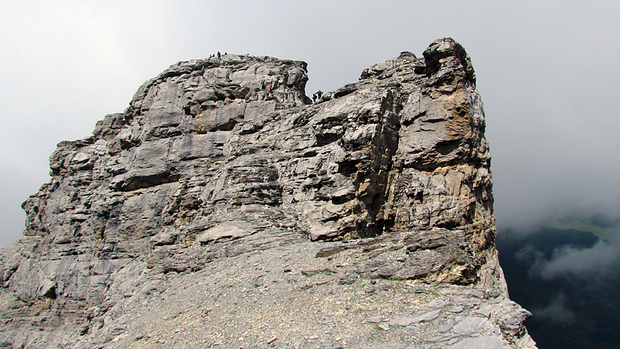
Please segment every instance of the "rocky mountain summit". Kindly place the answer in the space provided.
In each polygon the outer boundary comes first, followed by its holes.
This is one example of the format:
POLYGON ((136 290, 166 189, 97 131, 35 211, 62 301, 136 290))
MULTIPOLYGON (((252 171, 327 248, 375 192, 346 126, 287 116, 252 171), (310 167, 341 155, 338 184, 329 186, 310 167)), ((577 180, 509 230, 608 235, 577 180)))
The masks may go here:
POLYGON ((419 58, 409 52, 364 70, 359 81, 325 94, 315 104, 305 95, 306 62, 234 54, 177 63, 140 87, 124 113, 110 114, 97 123, 92 136, 76 141, 62 141, 50 158, 51 180, 22 205, 28 215, 23 239, 0 251, 0 347, 120 348, 337 348, 526 348, 535 347, 523 324, 529 313, 510 300, 497 257, 489 148, 484 135, 484 114, 470 57, 459 44, 447 38, 434 41, 419 58))

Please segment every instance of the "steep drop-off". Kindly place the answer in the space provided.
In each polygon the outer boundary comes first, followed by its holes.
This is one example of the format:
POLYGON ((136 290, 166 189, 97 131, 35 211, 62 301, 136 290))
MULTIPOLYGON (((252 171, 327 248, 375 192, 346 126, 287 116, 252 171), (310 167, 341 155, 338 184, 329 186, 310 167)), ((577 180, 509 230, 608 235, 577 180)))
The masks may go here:
POLYGON ((528 313, 509 300, 496 252, 489 151, 484 134, 484 115, 471 62, 464 49, 450 38, 434 41, 420 58, 409 52, 366 69, 358 81, 326 94, 313 104, 304 92, 307 75, 305 62, 236 55, 177 63, 139 88, 125 112, 106 116, 87 139, 61 142, 50 158, 52 180, 22 204, 28 215, 23 239, 0 252, 2 342, 9 346, 120 347, 315 347, 320 346, 371 347, 416 345, 420 347, 528 347, 533 345, 522 324, 528 313))

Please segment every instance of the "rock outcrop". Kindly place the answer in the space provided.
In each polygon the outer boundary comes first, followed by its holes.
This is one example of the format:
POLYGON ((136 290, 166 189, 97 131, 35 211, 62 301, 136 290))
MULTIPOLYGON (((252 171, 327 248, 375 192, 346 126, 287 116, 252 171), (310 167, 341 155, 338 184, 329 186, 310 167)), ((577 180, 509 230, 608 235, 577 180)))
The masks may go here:
POLYGON ((141 86, 125 112, 106 116, 87 139, 61 142, 50 158, 51 180, 22 205, 28 215, 23 239, 0 252, 0 344, 18 347, 214 347, 408 347, 533 347, 523 323, 529 313, 509 300, 496 250, 489 148, 484 135, 484 115, 471 62, 464 49, 450 38, 434 41, 420 58, 409 52, 366 69, 358 81, 328 93, 313 104, 305 94, 306 63, 237 54, 178 63, 141 86))

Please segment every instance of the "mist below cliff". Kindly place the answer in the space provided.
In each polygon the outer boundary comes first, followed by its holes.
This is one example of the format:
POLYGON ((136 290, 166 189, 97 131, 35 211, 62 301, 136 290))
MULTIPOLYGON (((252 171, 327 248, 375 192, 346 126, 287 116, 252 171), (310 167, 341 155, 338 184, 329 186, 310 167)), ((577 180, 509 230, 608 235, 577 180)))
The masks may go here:
POLYGON ((619 221, 603 215, 590 215, 569 217, 533 227, 526 231, 517 232, 507 229, 499 232, 497 242, 501 262, 508 284, 511 298, 533 313, 527 324, 530 333, 540 348, 617 348, 620 338, 620 306, 617 301, 617 295, 620 288, 620 238, 619 221))

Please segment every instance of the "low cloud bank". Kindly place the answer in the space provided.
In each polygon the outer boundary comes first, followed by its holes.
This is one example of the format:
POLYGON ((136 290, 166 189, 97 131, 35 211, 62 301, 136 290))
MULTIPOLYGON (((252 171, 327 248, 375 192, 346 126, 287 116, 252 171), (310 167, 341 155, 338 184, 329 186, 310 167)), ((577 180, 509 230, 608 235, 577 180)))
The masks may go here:
POLYGON ((616 243, 611 243, 601 240, 597 244, 590 248, 584 248, 562 247, 554 250, 551 260, 540 260, 538 265, 534 265, 534 270, 543 278, 548 280, 553 278, 564 277, 569 275, 587 279, 599 279, 602 277, 608 277, 617 276, 617 271, 620 264, 620 244, 616 243))
POLYGON ((574 313, 570 310, 566 304, 567 300, 566 296, 562 293, 559 293, 551 303, 544 307, 535 309, 532 310, 535 315, 536 316, 541 319, 546 319, 558 323, 566 325, 571 325, 575 324, 577 318, 574 313))
POLYGON ((605 238, 600 240, 590 247, 577 247, 570 245, 561 245, 553 247, 551 254, 545 253, 532 245, 528 245, 516 252, 515 256, 519 260, 530 265, 529 271, 532 277, 538 277, 546 280, 575 277, 581 279, 595 281, 610 278, 620 278, 620 228, 616 225, 613 229, 605 229, 605 238))

